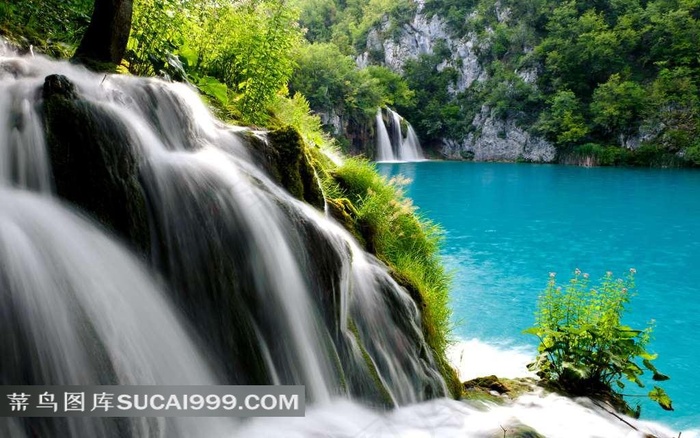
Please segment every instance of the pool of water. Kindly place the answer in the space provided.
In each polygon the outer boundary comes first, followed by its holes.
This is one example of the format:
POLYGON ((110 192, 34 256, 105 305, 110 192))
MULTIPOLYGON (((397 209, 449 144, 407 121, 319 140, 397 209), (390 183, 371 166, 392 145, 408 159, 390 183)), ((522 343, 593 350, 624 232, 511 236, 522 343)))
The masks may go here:
POLYGON ((681 430, 700 426, 700 325, 700 172, 688 170, 596 168, 546 165, 443 162, 379 164, 380 171, 387 176, 401 174, 413 180, 405 189, 424 216, 442 225, 445 231, 443 254, 446 265, 455 273, 451 298, 456 337, 481 341, 522 352, 522 347, 529 347, 534 354, 537 339, 521 332, 532 325, 537 298, 545 286, 550 272, 555 272, 561 282, 566 282, 578 267, 596 280, 609 271, 622 276, 631 268, 636 268, 637 295, 632 301, 625 322, 640 328, 653 318, 656 326, 650 349, 658 354, 657 367, 672 378, 662 384, 674 401, 675 412, 666 412, 651 403, 643 403, 642 417, 661 421, 681 430))

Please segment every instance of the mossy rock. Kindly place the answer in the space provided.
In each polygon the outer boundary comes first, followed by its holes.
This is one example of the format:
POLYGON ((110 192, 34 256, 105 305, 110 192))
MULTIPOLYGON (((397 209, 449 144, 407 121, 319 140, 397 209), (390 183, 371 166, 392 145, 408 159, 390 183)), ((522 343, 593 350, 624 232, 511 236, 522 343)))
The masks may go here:
POLYGON ((330 198, 326 200, 329 213, 335 220, 355 237, 359 241, 361 245, 365 246, 364 238, 358 229, 358 224, 357 219, 358 213, 351 201, 346 198, 330 198))
POLYGON ((58 196, 82 208, 103 224, 133 244, 143 254, 148 253, 150 245, 146 201, 139 183, 139 164, 128 130, 121 121, 100 107, 78 98, 74 85, 65 76, 51 75, 46 78, 42 92, 44 100, 42 107, 46 137, 51 163, 55 188, 58 196))
POLYGON ((521 395, 534 390, 538 382, 531 378, 521 378, 515 379, 499 378, 493 375, 468 380, 462 383, 462 398, 466 400, 484 401, 502 404, 508 401, 514 400, 521 395))
POLYGON ((306 202, 318 208, 323 208, 325 200, 315 172, 314 163, 300 134, 293 127, 286 127, 272 131, 267 134, 267 142, 252 134, 248 137, 250 149, 257 155, 258 159, 272 177, 291 194, 298 199, 306 202))
POLYGON ((465 390, 474 389, 479 389, 498 392, 496 393, 500 394, 504 394, 510 392, 510 388, 502 382, 494 375, 484 377, 480 377, 467 381, 463 382, 463 386, 465 390))

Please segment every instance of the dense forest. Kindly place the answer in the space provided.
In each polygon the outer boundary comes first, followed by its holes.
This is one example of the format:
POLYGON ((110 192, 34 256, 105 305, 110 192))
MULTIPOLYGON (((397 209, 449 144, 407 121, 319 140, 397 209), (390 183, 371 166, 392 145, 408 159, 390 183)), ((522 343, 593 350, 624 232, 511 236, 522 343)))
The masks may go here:
MULTIPOLYGON (((194 83, 228 120, 262 126, 293 124, 309 139, 321 140, 320 122, 345 150, 370 153, 376 107, 392 106, 416 127, 421 140, 439 150, 440 144, 479 134, 478 114, 516 123, 517 127, 554 145, 560 157, 593 156, 597 164, 679 165, 700 163, 700 95, 698 89, 700 78, 700 1, 609 1, 527 2, 508 0, 439 1, 385 0, 250 0, 231 2, 179 0, 136 0, 134 6, 131 34, 122 68, 139 75, 157 74, 194 83), (407 53, 398 65, 387 65, 384 49, 415 29, 417 19, 446 28, 445 38, 432 40, 427 48, 407 53), (477 58, 479 74, 470 84, 460 84, 460 72, 464 67, 459 50, 466 42, 477 58)), ((29 0, 21 2, 0 2, 2 32, 23 34, 38 50, 68 56, 89 22, 93 1, 82 0, 41 2, 29 0)))

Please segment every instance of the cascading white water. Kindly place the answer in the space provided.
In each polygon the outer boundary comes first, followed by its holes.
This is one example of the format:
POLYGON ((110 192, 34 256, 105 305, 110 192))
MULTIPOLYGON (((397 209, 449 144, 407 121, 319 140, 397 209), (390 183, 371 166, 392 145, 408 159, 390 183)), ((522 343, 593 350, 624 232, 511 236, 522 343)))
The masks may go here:
MULTIPOLYGON (((595 419, 595 426, 573 426, 585 436, 627 436, 631 429, 607 414, 563 398, 531 396, 510 406, 478 409, 443 399, 419 403, 446 392, 421 334, 419 309, 405 290, 398 286, 381 263, 362 251, 348 233, 317 210, 291 197, 264 172, 247 146, 247 132, 218 123, 189 87, 152 80, 93 74, 70 65, 38 58, 0 57, 0 171, 0 213, 0 292, 3 332, 0 363, 1 383, 111 383, 118 384, 305 383, 313 402, 305 419, 257 420, 238 425, 224 420, 134 420, 128 427, 94 419, 63 423, 44 421, 45 436, 135 436, 218 437, 227 432, 236 436, 479 436, 496 433, 514 417, 552 436, 572 436, 570 426, 595 419), (78 89, 73 105, 91 115, 95 127, 114 134, 116 153, 127 151, 137 159, 139 188, 147 199, 152 269, 143 266, 108 234, 49 199, 26 192, 63 193, 55 167, 55 152, 47 151, 41 91, 46 75, 64 74, 78 89), (387 406, 412 404, 387 413, 363 406, 357 399, 385 399, 387 406), (190 322, 181 322, 164 290, 168 290, 190 322), (571 416, 566 425, 546 420, 550 416, 571 416), (218 366, 215 379, 205 362, 218 366), (152 279, 162 275, 166 287, 152 279)), ((29 437, 37 425, 6 419, 0 422, 0 435, 15 438, 29 437)))
MULTIPOLYGON (((123 385, 214 385, 217 381, 159 286, 140 263, 102 231, 49 198, 0 187, 0 303, 2 335, 0 339, 0 384, 83 385, 116 384, 123 385)), ((225 420, 205 421, 193 418, 151 419, 122 419, 121 426, 113 419, 68 418, 63 422, 48 423, 36 420, 3 418, 0 422, 0 436, 16 438, 25 437, 23 429, 32 430, 27 436, 49 436, 102 437, 111 436, 116 427, 131 429, 131 436, 142 437, 170 436, 186 438, 199 435, 224 437, 235 424, 225 420)))
POLYGON ((383 120, 382 109, 378 107, 376 117, 376 143, 377 155, 376 160, 381 162, 384 161, 395 161, 394 154, 392 148, 392 144, 385 124, 383 120))
POLYGON ((425 160, 416 132, 411 125, 396 112, 387 107, 386 109, 389 120, 388 121, 389 131, 383 117, 382 109, 379 107, 376 118, 376 128, 377 144, 376 161, 381 162, 404 162, 421 161, 425 160), (407 131, 405 138, 402 132, 402 124, 406 124, 407 131))
POLYGON ((420 144, 416 132, 410 124, 407 127, 407 135, 403 142, 402 151, 402 156, 404 160, 409 161, 419 161, 424 160, 424 158, 420 144))

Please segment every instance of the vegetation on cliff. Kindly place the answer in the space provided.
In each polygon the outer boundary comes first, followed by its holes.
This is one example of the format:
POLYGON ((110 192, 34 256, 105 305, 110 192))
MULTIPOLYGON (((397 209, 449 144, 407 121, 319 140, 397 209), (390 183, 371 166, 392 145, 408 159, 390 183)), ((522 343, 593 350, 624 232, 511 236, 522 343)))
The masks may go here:
MULTIPOLYGON (((695 2, 662 0, 648 1, 631 0, 594 2, 580 0, 567 2, 498 0, 450 1, 426 0, 422 14, 438 17, 452 34, 433 44, 431 53, 409 53, 401 75, 417 94, 415 102, 399 109, 418 128, 423 140, 436 141, 447 139, 459 141, 478 128, 470 122, 486 106, 494 117, 516 121, 520 127, 549 140, 557 147, 560 157, 576 163, 578 157, 586 156, 596 164, 663 165, 700 164, 700 95, 698 91, 700 64, 700 6, 695 2), (464 89, 458 88, 456 71, 462 60, 451 58, 461 38, 471 39, 476 56, 486 75, 464 89)), ((307 38, 314 42, 330 42, 347 54, 355 56, 367 52, 369 61, 380 64, 385 61, 381 41, 393 41, 404 32, 414 31, 411 22, 416 10, 416 2, 368 0, 351 2, 330 0, 304 0, 301 24, 308 27, 307 38), (368 42, 369 29, 378 30, 379 44, 368 42)))

